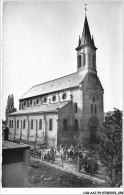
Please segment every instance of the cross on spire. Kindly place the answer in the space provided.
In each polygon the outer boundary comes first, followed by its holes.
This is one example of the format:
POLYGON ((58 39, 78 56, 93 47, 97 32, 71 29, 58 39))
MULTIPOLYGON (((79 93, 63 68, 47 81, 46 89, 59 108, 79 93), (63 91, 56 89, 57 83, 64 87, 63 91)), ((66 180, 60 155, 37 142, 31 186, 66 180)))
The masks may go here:
POLYGON ((86 7, 87 5, 86 3, 85 5, 85 9, 84 7, 85 11, 85 17, 86 15, 86 11, 88 11, 86 7))

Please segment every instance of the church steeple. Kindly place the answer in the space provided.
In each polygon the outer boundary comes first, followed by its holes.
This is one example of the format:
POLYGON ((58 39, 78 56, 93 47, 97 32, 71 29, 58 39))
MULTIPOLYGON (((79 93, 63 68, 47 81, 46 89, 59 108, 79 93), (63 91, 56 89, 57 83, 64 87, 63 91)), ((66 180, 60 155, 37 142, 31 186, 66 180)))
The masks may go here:
POLYGON ((90 43, 91 41, 91 36, 89 27, 86 15, 85 18, 83 30, 81 40, 81 45, 83 45, 87 43, 90 43))
POLYGON ((95 46, 93 37, 93 35, 91 39, 90 27, 89 29, 89 27, 87 18, 86 13, 87 10, 85 6, 85 18, 84 23, 83 30, 81 38, 79 37, 78 47, 76 48, 77 52, 77 70, 80 71, 85 69, 85 70, 87 69, 88 71, 92 71, 96 72, 96 50, 97 48, 95 46))

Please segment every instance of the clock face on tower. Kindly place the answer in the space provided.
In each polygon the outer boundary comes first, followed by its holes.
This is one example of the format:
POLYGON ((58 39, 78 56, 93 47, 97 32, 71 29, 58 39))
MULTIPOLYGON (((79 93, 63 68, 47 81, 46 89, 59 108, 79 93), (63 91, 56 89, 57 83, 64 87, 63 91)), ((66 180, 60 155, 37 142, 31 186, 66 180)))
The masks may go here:
POLYGON ((81 55, 83 53, 83 49, 81 49, 80 51, 81 55))

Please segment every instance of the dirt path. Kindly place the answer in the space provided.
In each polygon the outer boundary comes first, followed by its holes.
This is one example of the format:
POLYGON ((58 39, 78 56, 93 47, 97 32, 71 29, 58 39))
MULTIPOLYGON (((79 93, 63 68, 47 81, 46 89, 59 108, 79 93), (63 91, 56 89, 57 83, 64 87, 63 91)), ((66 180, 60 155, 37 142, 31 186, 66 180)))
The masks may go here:
POLYGON ((30 187, 67 187, 107 187, 107 184, 104 183, 102 184, 95 183, 89 180, 84 178, 80 178, 74 174, 65 172, 50 166, 38 161, 35 159, 31 158, 30 162, 29 171, 28 169, 29 175, 29 180, 28 178, 29 186, 30 187))

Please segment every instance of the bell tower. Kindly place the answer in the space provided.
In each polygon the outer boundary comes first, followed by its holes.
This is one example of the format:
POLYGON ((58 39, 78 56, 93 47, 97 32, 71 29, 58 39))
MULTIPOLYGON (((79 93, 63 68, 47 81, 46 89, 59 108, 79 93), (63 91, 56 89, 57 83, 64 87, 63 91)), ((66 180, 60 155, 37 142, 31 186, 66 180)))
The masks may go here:
POLYGON ((96 73, 97 72, 96 69, 96 52, 97 48, 95 47, 94 40, 93 36, 91 37, 90 31, 87 18, 86 13, 86 7, 85 10, 85 18, 83 30, 81 38, 79 35, 78 47, 76 48, 77 52, 77 71, 87 70, 87 72, 92 72, 96 73))

